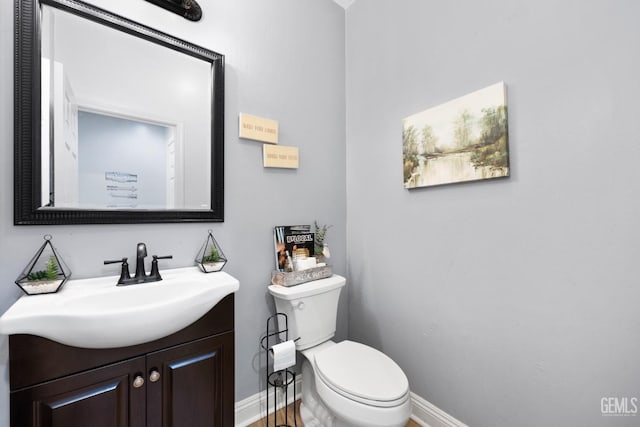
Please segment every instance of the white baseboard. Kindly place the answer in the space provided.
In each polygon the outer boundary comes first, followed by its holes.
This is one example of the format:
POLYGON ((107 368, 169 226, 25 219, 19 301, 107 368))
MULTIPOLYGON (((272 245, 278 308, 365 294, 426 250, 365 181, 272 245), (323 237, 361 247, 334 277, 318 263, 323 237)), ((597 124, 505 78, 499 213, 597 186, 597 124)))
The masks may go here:
MULTIPOLYGON (((267 399, 264 391, 255 394, 247 398, 235 403, 235 427, 245 427, 265 417, 267 413, 267 399)), ((293 396, 293 388, 289 389, 289 396, 287 404, 289 404, 300 398, 302 387, 300 373, 296 377, 296 396, 293 396)), ((269 412, 273 411, 274 394, 273 387, 269 387, 269 412)), ((284 407, 283 398, 279 391, 278 396, 278 409, 284 407)))
MULTIPOLYGON (((417 423, 424 427, 469 427, 443 411, 421 397, 412 392, 411 397, 412 410, 411 419, 417 423)), ((236 427, 245 427, 265 417, 267 412, 266 403, 266 396, 264 392, 259 392, 235 404, 235 423, 236 427)), ((296 397, 291 390, 287 405, 300 398, 302 388, 301 377, 299 373, 296 377, 296 397)), ((275 400, 272 387, 269 396, 270 407, 275 400)), ((278 409, 284 406, 280 393, 278 397, 280 403, 278 409)), ((271 407, 268 411, 272 411, 271 407)))
POLYGON ((411 419, 424 427, 469 427, 453 417, 419 396, 412 392, 411 394, 412 412, 411 419))

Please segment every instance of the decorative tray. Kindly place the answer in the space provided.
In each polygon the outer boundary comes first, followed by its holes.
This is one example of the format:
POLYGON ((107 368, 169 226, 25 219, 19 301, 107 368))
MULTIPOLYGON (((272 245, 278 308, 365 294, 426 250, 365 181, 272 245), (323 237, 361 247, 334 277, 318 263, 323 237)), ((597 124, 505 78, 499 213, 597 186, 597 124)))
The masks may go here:
POLYGON ((292 286, 315 280, 326 278, 332 276, 332 271, 331 266, 327 266, 315 267, 299 271, 287 272, 273 271, 271 279, 271 283, 274 285, 288 286, 292 286))

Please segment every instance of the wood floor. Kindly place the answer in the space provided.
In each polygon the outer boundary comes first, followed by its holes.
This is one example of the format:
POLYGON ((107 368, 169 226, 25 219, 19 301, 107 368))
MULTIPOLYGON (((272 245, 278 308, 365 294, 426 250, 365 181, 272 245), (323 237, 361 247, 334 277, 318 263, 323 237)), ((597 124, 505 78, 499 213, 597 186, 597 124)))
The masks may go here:
MULTIPOLYGON (((285 421, 285 410, 283 409, 277 412, 276 425, 287 424, 291 427, 296 427, 295 420, 293 416, 293 404, 290 404, 287 410, 288 413, 288 417, 285 421)), ((262 419, 246 427, 267 427, 266 419, 262 419)), ((412 420, 409 420, 405 427, 420 427, 420 425, 412 420)), ((275 427, 272 414, 269 420, 269 427, 275 427)), ((297 427, 304 427, 298 416, 297 421, 297 427)), ((299 399, 296 403, 296 414, 299 413, 298 409, 300 402, 299 399)))

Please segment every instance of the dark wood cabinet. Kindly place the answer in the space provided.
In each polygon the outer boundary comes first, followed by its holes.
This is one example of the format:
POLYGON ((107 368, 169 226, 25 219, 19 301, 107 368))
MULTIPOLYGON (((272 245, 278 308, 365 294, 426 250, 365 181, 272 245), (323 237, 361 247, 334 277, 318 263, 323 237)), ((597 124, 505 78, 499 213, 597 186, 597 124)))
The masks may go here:
POLYGON ((223 385, 233 380, 233 370, 225 369, 225 358, 230 356, 226 352, 233 344, 233 335, 225 334, 153 353, 147 356, 148 376, 150 380, 147 392, 147 425, 161 427, 206 427, 233 425, 234 413, 230 414, 231 424, 224 422, 222 402, 224 393, 223 385), (158 381, 153 381, 155 374, 158 381))
POLYGON ((85 349, 65 346, 43 338, 30 335, 11 335, 10 343, 11 427, 232 427, 234 423, 234 360, 233 295, 230 295, 194 324, 168 337, 138 346, 115 349, 85 349))
POLYGON ((143 374, 145 370, 145 357, 140 357, 55 380, 21 390, 11 394, 11 426, 57 427, 62 426, 123 427, 145 427, 145 415, 146 395, 144 387, 136 388, 132 386, 135 378, 143 374))

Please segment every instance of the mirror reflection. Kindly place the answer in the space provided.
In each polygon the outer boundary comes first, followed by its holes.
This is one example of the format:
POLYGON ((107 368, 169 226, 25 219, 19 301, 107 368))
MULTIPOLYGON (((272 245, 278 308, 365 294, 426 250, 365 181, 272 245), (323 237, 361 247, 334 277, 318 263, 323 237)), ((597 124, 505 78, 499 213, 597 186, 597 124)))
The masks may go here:
POLYGON ((42 5, 41 40, 41 68, 40 209, 127 210, 211 210, 211 166, 212 63, 47 5, 42 5))

